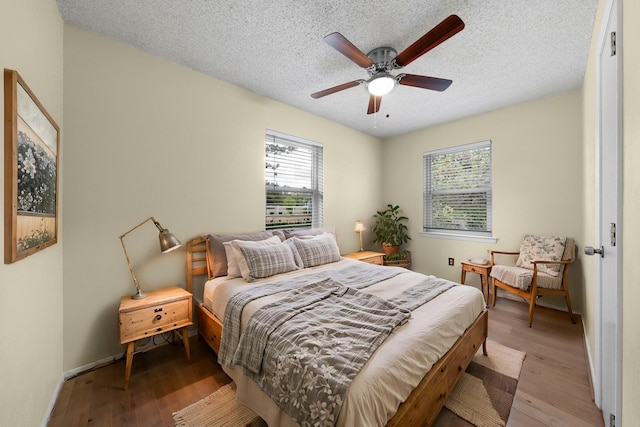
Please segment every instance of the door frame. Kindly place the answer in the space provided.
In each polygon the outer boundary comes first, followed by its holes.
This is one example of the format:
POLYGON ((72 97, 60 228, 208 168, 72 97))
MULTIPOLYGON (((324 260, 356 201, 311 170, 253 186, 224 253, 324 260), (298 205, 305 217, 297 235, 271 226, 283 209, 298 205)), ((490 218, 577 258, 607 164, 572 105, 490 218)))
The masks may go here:
MULTIPOLYGON (((616 366, 607 373, 616 375, 616 392, 617 398, 615 404, 616 425, 622 425, 622 412, 621 408, 622 396, 622 270, 622 184, 623 116, 623 73, 622 1, 616 0, 608 0, 605 5, 604 13, 599 33, 596 57, 596 155, 595 159, 596 197, 595 210, 596 242, 599 246, 605 243, 600 241, 601 237, 602 163, 601 153, 602 147, 602 107, 601 66, 600 62, 601 52, 610 47, 610 40, 607 28, 609 21, 612 17, 613 6, 617 6, 616 23, 616 52, 618 63, 617 76, 618 80, 617 91, 618 114, 617 119, 617 143, 618 147, 617 170, 618 179, 617 202, 616 244, 618 248, 615 289, 617 293, 617 349, 616 366)), ((603 375, 607 374, 603 367, 603 332, 601 263, 597 260, 595 270, 595 301, 596 307, 595 314, 595 356, 594 395, 597 406, 602 409, 602 395, 603 375)), ((608 415, 603 413, 606 427, 608 415)))

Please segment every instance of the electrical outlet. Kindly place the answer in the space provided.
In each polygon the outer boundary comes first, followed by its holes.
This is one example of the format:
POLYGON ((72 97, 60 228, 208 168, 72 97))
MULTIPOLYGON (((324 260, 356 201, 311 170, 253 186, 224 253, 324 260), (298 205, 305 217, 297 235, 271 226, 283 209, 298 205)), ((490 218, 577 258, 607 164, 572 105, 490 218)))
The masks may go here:
POLYGON ((454 258, 448 258, 448 264, 449 266, 453 266, 454 264, 454 258))

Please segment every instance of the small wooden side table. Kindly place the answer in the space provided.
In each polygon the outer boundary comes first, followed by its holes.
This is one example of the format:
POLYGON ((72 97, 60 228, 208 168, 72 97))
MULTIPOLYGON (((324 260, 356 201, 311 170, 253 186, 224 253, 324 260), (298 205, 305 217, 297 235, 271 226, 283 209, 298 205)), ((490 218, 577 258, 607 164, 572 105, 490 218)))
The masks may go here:
POLYGON ((122 296, 119 311, 120 337, 121 344, 127 344, 124 389, 126 390, 128 386, 135 347, 138 340, 159 334, 180 329, 182 333, 182 339, 185 349, 187 360, 190 361, 190 350, 188 338, 188 326, 192 325, 192 294, 177 286, 148 292, 146 298, 140 299, 133 299, 129 296, 122 296))
POLYGON ((472 263, 469 261, 462 261, 461 264, 462 267, 461 272, 461 279, 460 283, 463 284, 465 283, 466 275, 467 272, 475 273, 480 275, 481 277, 482 290, 486 305, 488 304, 489 298, 489 277, 492 266, 491 263, 484 264, 480 264, 472 263))
POLYGON ((356 252, 343 255, 343 257, 349 258, 365 262, 379 265, 383 265, 383 261, 384 253, 369 251, 363 251, 361 252, 356 252))

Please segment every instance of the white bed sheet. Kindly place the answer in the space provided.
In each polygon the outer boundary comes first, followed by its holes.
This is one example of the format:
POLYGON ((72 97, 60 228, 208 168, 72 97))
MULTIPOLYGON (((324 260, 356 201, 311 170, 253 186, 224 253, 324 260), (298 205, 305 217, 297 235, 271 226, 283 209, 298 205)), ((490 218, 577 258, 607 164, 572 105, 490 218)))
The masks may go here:
MULTIPOLYGON (((353 381, 348 390, 337 423, 338 427, 359 425, 384 426, 437 360, 442 357, 455 342, 475 320, 485 307, 483 296, 480 290, 475 287, 460 285, 452 288, 415 310, 408 322, 395 330, 374 353, 353 381)), ((296 424, 238 368, 222 367, 237 385, 237 401, 251 408, 271 426, 292 427, 296 424)), ((247 284, 242 278, 235 279, 217 278, 205 283, 203 302, 206 308, 223 321, 227 301, 236 293, 275 280, 270 278, 247 284)), ((408 272, 361 290, 385 298, 393 296, 419 282, 425 275, 407 270, 408 272)), ((253 301, 244 308, 242 319, 242 327, 259 307, 278 300, 279 296, 273 295, 253 301)), ((293 277, 358 262, 348 258, 335 263, 276 276, 278 280, 284 277, 293 277)))

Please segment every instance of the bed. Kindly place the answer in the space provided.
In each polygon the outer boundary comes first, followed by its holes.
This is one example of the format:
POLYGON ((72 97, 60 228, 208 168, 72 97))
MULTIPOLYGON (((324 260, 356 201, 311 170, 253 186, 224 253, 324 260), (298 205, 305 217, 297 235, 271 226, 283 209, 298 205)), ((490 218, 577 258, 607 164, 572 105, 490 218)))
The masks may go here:
MULTIPOLYGON (((218 355, 224 370, 236 383, 238 401, 250 407, 271 426, 293 426, 297 424, 283 408, 282 402, 277 403, 264 392, 266 380, 258 381, 247 366, 233 366, 221 342, 224 332, 226 344, 234 342, 229 336, 235 328, 252 331, 247 322, 257 314, 272 313, 272 307, 301 300, 299 294, 287 301, 284 292, 265 293, 269 288, 292 284, 299 287, 294 292, 307 292, 307 285, 316 286, 317 277, 326 277, 327 287, 356 278, 361 282, 371 281, 355 293, 359 297, 400 301, 420 286, 433 286, 434 281, 445 287, 445 291, 437 290, 430 299, 412 310, 408 318, 402 319, 374 350, 350 382, 334 418, 329 418, 328 425, 369 425, 410 426, 429 425, 434 421, 453 387, 481 345, 486 355, 488 317, 482 294, 477 288, 455 284, 398 267, 369 266, 359 261, 334 256, 332 262, 322 262, 272 274, 259 274, 255 277, 235 277, 222 254, 229 254, 233 258, 230 242, 237 242, 249 261, 250 254, 268 251, 256 242, 257 249, 246 249, 254 246, 239 240, 251 235, 209 235, 196 237, 187 243, 187 290, 195 295, 199 335, 218 355), (232 309, 227 309, 228 302, 248 293, 256 288, 263 296, 252 299, 239 309, 237 321, 231 322, 232 309), (205 275, 206 283, 194 293, 195 279, 205 275), (227 325, 235 325, 223 329, 223 319, 227 325)), ((253 234, 251 241, 262 242, 270 238, 272 242, 301 244, 301 253, 321 235, 289 236, 277 233, 274 240, 272 231, 253 234)), ((328 233, 322 232, 322 238, 326 240, 328 233)))

